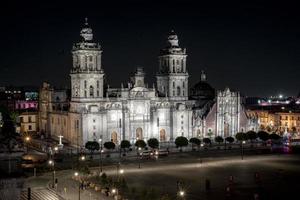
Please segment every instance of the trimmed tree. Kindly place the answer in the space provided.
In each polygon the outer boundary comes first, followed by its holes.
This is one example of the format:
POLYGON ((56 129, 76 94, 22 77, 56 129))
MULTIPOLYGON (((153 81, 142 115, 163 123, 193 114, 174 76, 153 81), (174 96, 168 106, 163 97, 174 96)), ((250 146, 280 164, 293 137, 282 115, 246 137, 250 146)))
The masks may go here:
MULTIPOLYGON (((215 142, 217 142, 220 146, 220 143, 223 143, 224 141, 223 137, 219 136, 216 136, 215 138, 215 142)), ((217 148, 220 149, 219 145, 217 148)), ((224 144, 226 145, 226 143, 224 144)), ((227 146, 225 146, 225 147, 226 147, 227 146)))
MULTIPOLYGON (((115 149, 115 143, 114 143, 110 141, 108 142, 106 142, 103 144, 106 149, 110 150, 115 149)), ((109 154, 108 153, 107 157, 111 156, 109 154)))
POLYGON ((140 147, 141 148, 145 148, 146 146, 146 144, 144 140, 138 140, 135 142, 135 146, 139 148, 140 147))
MULTIPOLYGON (((227 141, 228 143, 231 144, 234 142, 234 138, 230 136, 228 137, 226 137, 225 140, 225 146, 226 144, 227 141)), ((229 149, 231 149, 231 146, 229 146, 229 149)), ((225 147, 225 148, 226 148, 227 147, 225 147)))
POLYGON ((236 137, 237 140, 241 142, 248 139, 246 133, 240 132, 238 132, 235 137, 236 137))
POLYGON ((153 149, 157 149, 159 146, 159 141, 155 138, 150 138, 147 142, 149 147, 151 147, 153 149))
POLYGON ((201 140, 197 138, 193 137, 194 138, 190 138, 189 142, 192 144, 192 148, 194 151, 194 146, 195 144, 198 148, 199 147, 201 143, 201 140))
POLYGON ((226 137, 225 139, 229 144, 230 142, 230 144, 234 142, 234 138, 230 136, 228 137, 226 137))
POLYGON ((265 143, 269 138, 269 134, 267 132, 263 131, 259 131, 257 134, 258 138, 263 141, 264 146, 265 144, 265 143))
POLYGON ((245 134, 247 134, 247 138, 251 141, 251 147, 253 147, 253 140, 257 139, 257 133, 256 132, 251 130, 252 131, 249 131, 245 134))
POLYGON ((124 157, 126 155, 125 152, 126 154, 126 149, 130 148, 131 145, 129 141, 127 140, 122 140, 120 144, 121 150, 122 148, 125 153, 124 152, 124 157))
POLYGON ((85 148, 88 149, 90 152, 90 157, 93 158, 93 152, 97 150, 97 152, 100 148, 99 143, 95 141, 88 141, 87 143, 86 141, 85 148))
POLYGON ((280 139, 281 138, 278 134, 274 133, 273 133, 269 135, 269 137, 271 140, 275 140, 275 141, 280 139))
POLYGON ((209 138, 203 138, 203 143, 207 144, 211 144, 211 139, 209 138))
POLYGON ((186 137, 180 136, 175 139, 175 144, 178 149, 179 146, 180 150, 181 151, 182 151, 182 147, 189 145, 188 144, 188 139, 186 137))
POLYGON ((215 138, 215 142, 217 142, 219 144, 224 142, 224 141, 223 137, 219 136, 218 136, 216 137, 215 138))

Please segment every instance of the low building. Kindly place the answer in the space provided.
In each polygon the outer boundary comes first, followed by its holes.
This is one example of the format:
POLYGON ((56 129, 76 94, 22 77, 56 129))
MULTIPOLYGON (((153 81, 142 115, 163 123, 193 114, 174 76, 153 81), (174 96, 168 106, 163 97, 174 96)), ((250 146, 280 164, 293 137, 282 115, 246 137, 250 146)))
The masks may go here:
POLYGON ((17 132, 21 133, 22 134, 28 134, 26 133, 36 134, 38 131, 38 113, 36 112, 24 112, 19 115, 19 126, 17 128, 17 132))

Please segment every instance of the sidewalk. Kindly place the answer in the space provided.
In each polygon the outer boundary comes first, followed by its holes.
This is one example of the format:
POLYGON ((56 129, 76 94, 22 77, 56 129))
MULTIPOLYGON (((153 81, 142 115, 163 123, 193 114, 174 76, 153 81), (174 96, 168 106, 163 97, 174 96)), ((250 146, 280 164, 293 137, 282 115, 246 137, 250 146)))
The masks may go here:
MULTIPOLYGON (((57 173, 58 181, 58 183, 56 191, 58 193, 67 200, 74 200, 79 199, 79 182, 77 182, 71 178, 72 174, 68 174, 71 172, 69 171, 62 171, 64 172, 57 173)), ((98 191, 96 191, 90 188, 88 188, 84 190, 80 189, 80 199, 83 200, 110 200, 114 199, 112 197, 108 197, 104 195, 98 191)))

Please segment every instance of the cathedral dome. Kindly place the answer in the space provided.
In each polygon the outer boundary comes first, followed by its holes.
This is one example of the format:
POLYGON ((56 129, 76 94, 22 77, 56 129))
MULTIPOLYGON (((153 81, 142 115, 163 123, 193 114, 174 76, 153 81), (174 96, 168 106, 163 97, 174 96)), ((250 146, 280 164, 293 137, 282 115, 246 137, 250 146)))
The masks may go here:
POLYGON ((206 80, 206 76, 204 72, 202 70, 201 75, 201 80, 197 83, 191 88, 191 95, 193 98, 200 99, 213 99, 215 96, 215 90, 206 80))

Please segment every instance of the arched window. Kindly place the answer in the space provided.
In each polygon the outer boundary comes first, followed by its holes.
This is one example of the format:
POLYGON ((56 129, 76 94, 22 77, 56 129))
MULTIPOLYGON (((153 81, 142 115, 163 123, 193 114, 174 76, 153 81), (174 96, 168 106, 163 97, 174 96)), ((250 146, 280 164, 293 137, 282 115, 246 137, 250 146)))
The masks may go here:
POLYGON ((175 66, 175 60, 171 60, 173 61, 173 66, 175 66))
POLYGON ((180 87, 177 87, 177 96, 180 96, 181 92, 181 91, 180 87))
POLYGON ((175 82, 173 80, 173 88, 175 88, 175 82))
POLYGON ((84 97, 87 97, 87 91, 85 89, 84 93, 84 97))
POLYGON ((93 86, 90 86, 89 93, 91 98, 92 97, 94 96, 94 90, 93 86))
POLYGON ((185 82, 183 82, 182 86, 183 84, 183 88, 185 88, 185 82))
POLYGON ((84 87, 86 90, 87 86, 87 81, 85 79, 84 83, 84 87))

